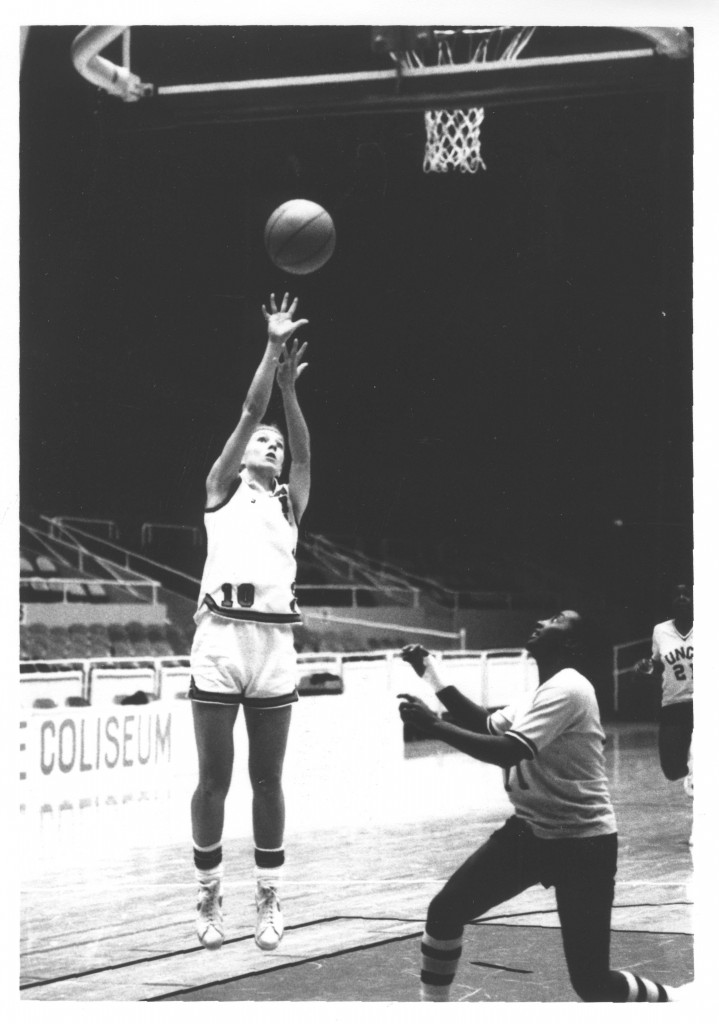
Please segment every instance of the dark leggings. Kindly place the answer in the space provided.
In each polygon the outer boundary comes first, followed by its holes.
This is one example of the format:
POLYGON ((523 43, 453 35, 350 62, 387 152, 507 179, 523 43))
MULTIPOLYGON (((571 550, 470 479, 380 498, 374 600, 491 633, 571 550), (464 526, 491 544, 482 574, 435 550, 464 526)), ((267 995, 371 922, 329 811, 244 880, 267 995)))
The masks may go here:
POLYGON ((659 748, 660 764, 665 777, 672 782, 688 775, 688 762, 693 730, 693 701, 689 700, 667 705, 661 708, 659 718, 659 748))
POLYGON ((555 887, 557 904, 566 961, 571 983, 582 1001, 625 1001, 628 991, 627 982, 619 972, 610 970, 610 928, 617 858, 617 835, 613 834, 584 839, 538 840, 525 824, 514 816, 469 858, 452 876, 430 904, 427 920, 427 932, 436 939, 451 939, 461 936, 465 924, 537 883, 555 887))

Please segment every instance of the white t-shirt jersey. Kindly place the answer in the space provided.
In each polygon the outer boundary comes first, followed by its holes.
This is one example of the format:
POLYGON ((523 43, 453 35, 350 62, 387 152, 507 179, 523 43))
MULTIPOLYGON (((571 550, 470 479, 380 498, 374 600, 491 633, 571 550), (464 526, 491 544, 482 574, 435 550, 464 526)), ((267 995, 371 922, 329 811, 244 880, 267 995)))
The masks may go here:
POLYGON ((616 822, 608 788, 604 754, 605 735, 602 727, 594 688, 586 678, 573 668, 564 668, 515 704, 494 712, 488 719, 488 728, 491 734, 512 736, 526 747, 530 756, 505 772, 505 788, 519 818, 527 822, 536 836, 543 839, 587 838, 616 832, 616 822))
POLYGON ((262 490, 240 476, 235 486, 223 502, 206 510, 204 519, 207 535, 207 555, 202 578, 196 622, 207 610, 227 618, 274 623, 289 623, 301 620, 295 599, 296 551, 298 532, 286 484, 276 485, 272 493, 262 490))
POLYGON ((662 706, 668 705, 693 699, 693 627, 683 636, 677 629, 672 619, 655 626, 652 639, 652 659, 661 660, 663 667, 662 694, 662 706))

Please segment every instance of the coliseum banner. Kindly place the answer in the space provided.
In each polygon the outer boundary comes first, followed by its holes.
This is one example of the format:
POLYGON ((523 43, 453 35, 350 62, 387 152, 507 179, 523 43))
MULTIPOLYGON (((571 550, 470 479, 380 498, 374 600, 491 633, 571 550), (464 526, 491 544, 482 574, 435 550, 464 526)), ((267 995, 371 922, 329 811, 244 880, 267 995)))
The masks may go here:
POLYGON ((49 783, 55 780, 89 782, 94 780, 119 781, 120 776, 166 770, 172 765, 180 731, 182 745, 186 743, 187 722, 177 723, 180 717, 189 718, 176 708, 158 703, 145 706, 134 706, 92 709, 61 709, 40 713, 34 712, 21 720, 21 781, 32 785, 49 783))

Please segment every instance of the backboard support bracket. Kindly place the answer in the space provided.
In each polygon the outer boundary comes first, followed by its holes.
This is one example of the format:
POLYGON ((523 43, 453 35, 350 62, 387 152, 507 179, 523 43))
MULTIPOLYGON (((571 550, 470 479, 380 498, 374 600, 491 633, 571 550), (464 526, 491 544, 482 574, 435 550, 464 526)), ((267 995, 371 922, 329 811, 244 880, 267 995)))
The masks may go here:
MULTIPOLYGON (((238 81, 165 86, 144 83, 126 67, 120 68, 98 55, 99 51, 128 30, 128 26, 88 26, 73 42, 73 62, 80 73, 101 88, 125 100, 127 127, 150 130, 201 124, 216 124, 331 116, 418 111, 468 105, 494 106, 580 99, 607 95, 691 89, 693 68, 687 33, 677 29, 628 29, 651 40, 652 47, 597 53, 527 58, 516 61, 422 67, 238 81)), ((124 52, 129 65, 129 39, 124 52)))

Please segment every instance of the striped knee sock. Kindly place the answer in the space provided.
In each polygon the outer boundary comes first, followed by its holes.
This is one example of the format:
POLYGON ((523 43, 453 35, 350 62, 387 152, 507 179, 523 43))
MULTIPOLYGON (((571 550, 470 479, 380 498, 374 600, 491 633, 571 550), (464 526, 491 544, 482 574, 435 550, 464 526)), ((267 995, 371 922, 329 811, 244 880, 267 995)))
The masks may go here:
POLYGON ((462 949, 462 934, 455 938, 445 939, 436 939, 425 930, 421 945, 421 986, 420 995, 421 1001, 443 1002, 449 1001, 450 987, 455 976, 462 949))
POLYGON ((631 972, 623 970, 619 972, 626 981, 628 988, 627 1002, 643 1002, 656 1003, 669 1001, 667 990, 660 984, 641 977, 631 972))

